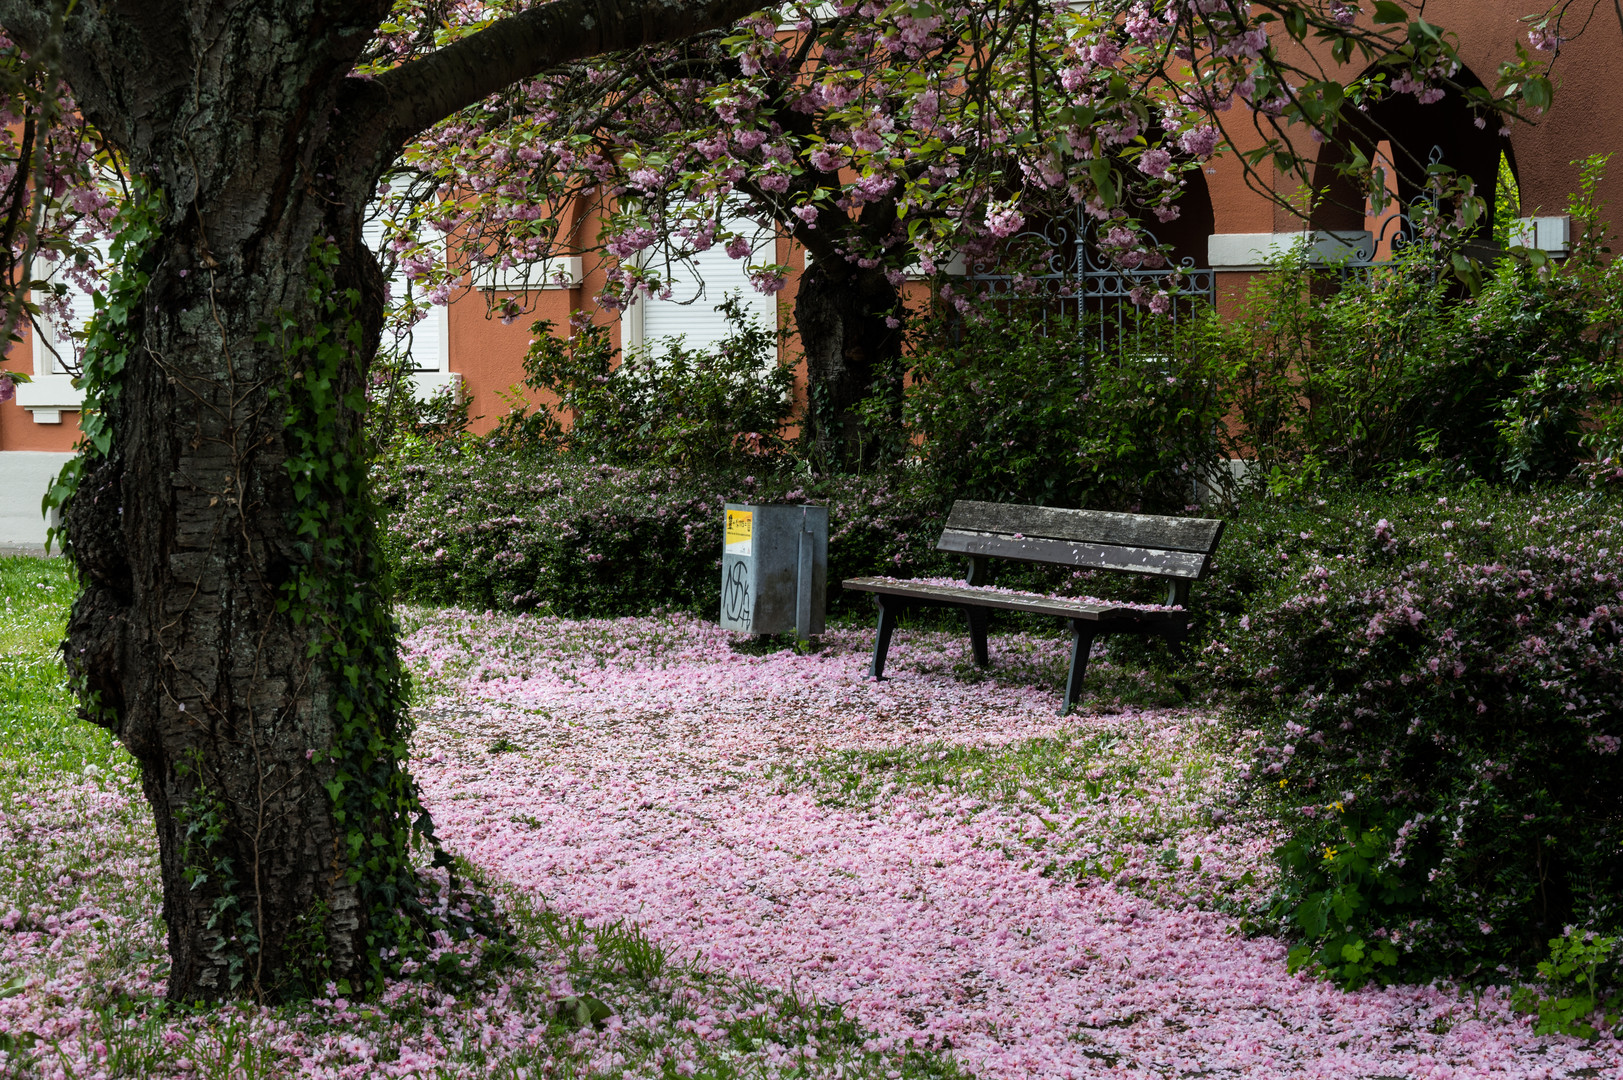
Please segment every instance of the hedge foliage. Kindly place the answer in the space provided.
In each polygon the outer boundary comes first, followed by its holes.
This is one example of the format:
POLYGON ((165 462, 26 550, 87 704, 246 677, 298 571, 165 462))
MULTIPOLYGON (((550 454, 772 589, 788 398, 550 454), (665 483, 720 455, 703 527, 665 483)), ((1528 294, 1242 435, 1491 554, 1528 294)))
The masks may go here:
MULTIPOLYGON (((932 494, 898 486, 890 476, 846 476, 813 485, 787 476, 755 476, 735 470, 694 471, 668 467, 627 468, 465 441, 407 445, 378 467, 374 484, 390 519, 387 542, 400 592, 406 599, 508 610, 541 610, 572 617, 610 617, 672 608, 713 616, 719 609, 723 503, 814 502, 831 506, 830 581, 865 573, 928 574, 952 569, 933 549, 943 512, 932 494)), ((830 602, 843 600, 836 588, 830 602)))
MULTIPOLYGON (((722 508, 725 502, 826 504, 831 522, 828 581, 878 573, 903 577, 959 575, 963 560, 933 550, 956 493, 912 469, 817 479, 789 474, 749 474, 736 469, 628 468, 466 439, 439 442, 404 440, 374 469, 374 489, 388 516, 385 545, 394 566, 397 590, 405 599, 504 610, 539 610, 572 617, 613 617, 670 607, 714 618, 719 609, 722 508)), ((1165 590, 1151 583, 1050 567, 1001 567, 999 583, 1069 595, 1103 594, 1127 599, 1160 600, 1165 590)), ((869 610, 868 599, 831 587, 830 611, 869 610)))
POLYGON ((1232 407, 1223 387, 1231 372, 1212 336, 1213 323, 1203 318, 1186 327, 1148 314, 1133 319, 1135 351, 1103 350, 1097 327, 1056 316, 1047 319, 1043 334, 1031 332, 1040 315, 1024 304, 957 323, 955 334, 941 326, 912 359, 897 452, 938 485, 970 499, 1180 514, 1196 499, 1196 478, 1209 487, 1230 480, 1222 420, 1232 407))
POLYGON ((1278 853, 1283 874, 1274 912, 1301 941, 1292 963, 1316 965, 1341 982, 1478 975, 1531 966, 1570 924, 1599 931, 1623 927, 1623 525, 1618 498, 1581 490, 1517 495, 1487 488, 1458 495, 1343 495, 1254 510, 1224 539, 1223 571, 1204 597, 1215 613, 1201 664, 1220 693, 1263 738, 1252 780, 1291 836, 1278 853))

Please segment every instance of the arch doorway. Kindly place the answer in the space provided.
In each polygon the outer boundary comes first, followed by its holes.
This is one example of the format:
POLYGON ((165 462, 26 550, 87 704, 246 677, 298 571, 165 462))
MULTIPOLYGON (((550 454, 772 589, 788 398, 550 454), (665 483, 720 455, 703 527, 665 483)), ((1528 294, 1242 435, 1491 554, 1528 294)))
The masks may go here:
MULTIPOLYGON (((1374 231, 1382 248, 1376 258, 1389 254, 1392 219, 1427 194, 1427 168, 1434 163, 1446 165, 1474 182, 1476 194, 1483 198, 1489 213, 1476 224, 1468 239, 1474 243, 1491 244, 1495 225, 1493 215, 1498 199, 1501 159, 1507 161, 1513 179, 1516 159, 1509 139, 1499 134, 1498 120, 1490 116, 1483 127, 1461 92, 1450 87, 1439 101, 1424 105, 1411 93, 1390 93, 1361 112, 1352 113, 1350 142, 1387 169, 1387 205, 1371 208, 1355 185, 1335 170, 1348 159, 1345 148, 1327 143, 1321 150, 1312 176, 1316 200, 1309 219, 1312 229, 1374 231)), ((1480 87, 1482 82, 1466 67, 1454 77, 1463 88, 1480 87)))

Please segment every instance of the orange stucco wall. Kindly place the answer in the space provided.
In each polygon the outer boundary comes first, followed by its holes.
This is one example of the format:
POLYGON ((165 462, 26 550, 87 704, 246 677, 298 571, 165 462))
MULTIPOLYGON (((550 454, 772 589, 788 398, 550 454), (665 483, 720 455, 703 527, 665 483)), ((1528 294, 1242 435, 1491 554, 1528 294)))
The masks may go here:
MULTIPOLYGON (((62 411, 62 422, 57 424, 37 424, 28 410, 21 407, 13 400, 0 404, 0 451, 38 451, 65 452, 73 450, 78 436, 78 412, 62 411)), ((13 343, 0 362, 0 369, 29 374, 33 371, 33 345, 31 333, 25 329, 20 342, 13 343)))

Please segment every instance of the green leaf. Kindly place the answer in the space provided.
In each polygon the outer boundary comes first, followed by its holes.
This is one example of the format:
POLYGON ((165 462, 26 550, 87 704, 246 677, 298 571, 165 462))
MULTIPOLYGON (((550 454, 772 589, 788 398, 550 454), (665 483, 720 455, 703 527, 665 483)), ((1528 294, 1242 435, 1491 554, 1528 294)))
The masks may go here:
POLYGON ((1378 24, 1406 23, 1409 17, 1408 12, 1401 6, 1392 0, 1376 0, 1373 21, 1378 24))
POLYGON ((1527 80, 1523 85, 1523 97, 1529 106, 1538 109, 1548 109, 1553 101, 1553 89, 1549 79, 1542 76, 1535 76, 1527 80))
POLYGON ((1099 193, 1100 198, 1106 207, 1113 207, 1117 201, 1117 194, 1111 162, 1106 158, 1096 158, 1088 161, 1087 170, 1099 193))
POLYGON ((555 1004, 555 1014, 558 1019, 571 1026, 583 1028, 589 1026, 600 1028, 614 1013, 604 1002, 590 994, 568 996, 560 999, 555 1004))

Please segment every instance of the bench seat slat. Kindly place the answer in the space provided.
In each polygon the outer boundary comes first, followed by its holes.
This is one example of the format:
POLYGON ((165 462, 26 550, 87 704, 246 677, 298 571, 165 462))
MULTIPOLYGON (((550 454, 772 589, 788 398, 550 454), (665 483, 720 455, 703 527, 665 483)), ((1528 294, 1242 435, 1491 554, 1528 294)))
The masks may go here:
POLYGON ((1212 555, 1216 552, 1224 524, 1220 519, 1185 518, 959 500, 953 506, 945 526, 951 530, 1008 535, 1017 533, 1029 537, 1107 545, 1157 549, 1212 555))
POLYGON ((1096 604, 1056 597, 1042 598, 995 592, 968 586, 949 586, 867 577, 843 581, 845 589, 911 598, 919 601, 965 605, 1056 616, 1064 618, 1103 623, 1170 624, 1184 625, 1187 621, 1187 612, 1147 610, 1129 605, 1096 604))
POLYGON ((1207 570, 1209 556, 1199 553, 1110 545, 1033 537, 1018 539, 996 534, 948 528, 941 535, 936 550, 971 555, 983 555, 1026 561, 1194 580, 1202 578, 1207 570))

